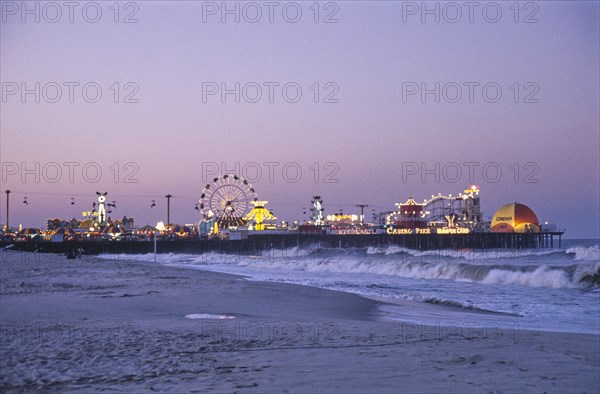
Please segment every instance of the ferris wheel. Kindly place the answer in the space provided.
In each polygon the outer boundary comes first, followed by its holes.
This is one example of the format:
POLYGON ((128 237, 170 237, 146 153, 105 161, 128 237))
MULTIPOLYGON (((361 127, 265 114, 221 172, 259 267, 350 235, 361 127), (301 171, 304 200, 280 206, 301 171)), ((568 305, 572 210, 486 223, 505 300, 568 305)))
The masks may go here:
POLYGON ((212 182, 207 184, 202 193, 200 201, 200 210, 205 220, 217 219, 216 220, 220 228, 245 225, 244 217, 251 208, 251 202, 258 200, 257 196, 253 187, 248 181, 236 175, 222 175, 222 176, 214 178, 212 182))

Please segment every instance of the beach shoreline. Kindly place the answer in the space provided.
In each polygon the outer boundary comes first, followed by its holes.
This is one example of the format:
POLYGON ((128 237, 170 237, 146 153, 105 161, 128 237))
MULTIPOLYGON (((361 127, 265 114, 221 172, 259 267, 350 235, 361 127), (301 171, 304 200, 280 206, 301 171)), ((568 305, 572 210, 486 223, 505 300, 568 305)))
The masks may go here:
MULTIPOLYGON (((473 392, 598 392, 600 388, 600 335, 545 332, 526 327, 492 329, 471 324, 464 327, 385 320, 384 303, 357 295, 292 284, 252 281, 234 275, 135 261, 103 259, 92 257, 70 260, 58 255, 38 256, 2 250, 0 258, 1 392, 16 392, 38 390, 83 391, 260 392, 473 392)), ((426 308, 434 313, 444 314, 453 307, 428 304, 426 308)))

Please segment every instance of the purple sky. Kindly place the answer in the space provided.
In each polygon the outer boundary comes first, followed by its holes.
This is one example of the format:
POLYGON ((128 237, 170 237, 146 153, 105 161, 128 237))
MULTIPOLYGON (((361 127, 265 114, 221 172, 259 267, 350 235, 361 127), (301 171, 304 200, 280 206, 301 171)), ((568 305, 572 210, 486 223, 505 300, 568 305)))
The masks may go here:
MULTIPOLYGON (((79 6, 70 24, 66 7, 57 23, 46 22, 56 14, 40 2, 40 23, 31 14, 23 24, 20 9, 16 11, 4 2, 0 35, 2 93, 0 153, 3 166, 2 190, 11 189, 11 225, 42 226, 49 217, 71 218, 90 208, 97 191, 107 191, 118 204, 113 216, 134 216, 140 225, 166 219, 165 193, 172 193, 172 223, 196 223, 200 218, 193 206, 203 190, 203 162, 226 163, 228 169, 246 165, 259 162, 264 174, 254 184, 260 198, 266 200, 281 220, 299 219, 315 193, 323 196, 326 213, 358 211, 353 204, 366 203, 378 211, 390 210, 411 196, 419 201, 437 192, 458 194, 470 183, 465 162, 476 162, 473 182, 481 187, 483 210, 486 218, 502 205, 515 200, 529 205, 542 221, 551 221, 567 228, 569 237, 599 237, 599 83, 599 2, 534 2, 538 9, 521 4, 516 24, 513 2, 499 3, 503 14, 497 24, 485 20, 480 3, 470 24, 466 7, 457 23, 446 22, 455 12, 440 2, 440 24, 430 14, 424 24, 420 15, 402 15, 411 8, 406 2, 337 2, 336 23, 322 23, 322 19, 336 9, 320 4, 319 23, 314 23, 313 2, 298 2, 303 13, 298 23, 288 23, 282 16, 283 3, 275 9, 274 22, 269 24, 267 7, 258 23, 234 22, 232 15, 222 24, 219 15, 203 15, 202 2, 137 2, 139 23, 115 23, 112 2, 99 2, 103 15, 98 23, 85 22, 79 6), (202 98, 204 82, 224 83, 232 90, 235 84, 278 82, 272 104, 263 85, 261 101, 236 103, 230 94, 224 104, 218 95, 202 98), (419 94, 403 98, 403 83, 426 83, 427 88, 457 82, 464 96, 456 103, 449 102, 455 94, 451 84, 438 104, 431 93, 423 103, 419 94), (455 182, 416 175, 403 178, 403 163, 417 162, 434 169, 437 162, 455 182), (36 104, 33 95, 7 94, 13 86, 33 88, 36 82, 61 84, 63 96, 57 103, 50 103, 55 94, 51 84, 36 104), (87 183, 80 172, 85 163, 98 163, 103 172, 98 183, 87 183), (280 87, 293 81, 303 89, 298 103, 286 103, 280 87), (103 89, 97 104, 84 101, 81 86, 93 81, 103 89), (490 82, 502 88, 502 97, 495 103, 486 102, 480 88, 490 82), (123 103, 127 81, 136 84, 138 103, 123 103), (136 162, 138 183, 124 183, 127 162, 136 162), (297 183, 286 182, 280 170, 288 163, 290 178, 300 166, 302 177, 297 183), (31 170, 40 162, 40 183, 30 174, 22 183, 23 162, 31 170), (49 182, 55 177, 51 162, 61 163, 63 173, 56 183, 49 182), (65 82, 79 82, 71 104, 65 82), (272 183, 268 178, 266 162, 278 162, 272 183), (471 104, 465 82, 478 82, 471 104), (78 162, 71 184, 65 162, 78 162), (337 167, 336 183, 323 182, 326 174, 337 167), (120 103, 114 103, 113 83, 120 82, 120 103), (322 102, 337 85, 336 103, 322 102), (464 171, 459 177, 448 163, 459 163, 464 171), (116 161, 122 167, 117 180, 111 168, 116 161), (315 104, 313 83, 319 82, 319 102, 315 104), (492 183, 497 167, 502 169, 501 179, 492 183), (319 163, 320 171, 315 184, 314 162, 319 163), (515 103, 515 83, 519 83, 519 103, 515 103), (523 102, 531 92, 538 103, 523 102), (522 23, 529 14, 538 23, 522 23), (12 176, 11 163, 17 163, 18 173, 12 176), (481 172, 484 166, 492 167, 486 175, 481 172), (153 198, 158 207, 149 208, 153 198), (68 204, 72 195, 77 205, 68 204)), ((5 221, 5 193, 1 194, 0 223, 5 221)), ((121 2, 120 19, 135 10, 121 2)), ((488 19, 496 15, 488 8, 488 19)))

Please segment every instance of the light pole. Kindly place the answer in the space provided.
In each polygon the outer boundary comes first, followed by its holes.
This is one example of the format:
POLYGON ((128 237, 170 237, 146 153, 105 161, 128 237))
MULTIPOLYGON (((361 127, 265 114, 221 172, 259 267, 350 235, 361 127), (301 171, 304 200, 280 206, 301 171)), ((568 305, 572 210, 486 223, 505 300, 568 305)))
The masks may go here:
POLYGON ((365 204, 356 204, 356 207, 359 207, 361 210, 360 220, 361 224, 364 224, 364 208, 369 207, 369 205, 365 204))
POLYGON ((5 232, 8 233, 9 231, 9 198, 11 191, 9 190, 7 190, 5 191, 6 195, 6 219, 5 232))
POLYGON ((168 194, 164 197, 167 198, 167 228, 171 227, 170 226, 170 198, 172 198, 172 195, 170 194, 168 194))

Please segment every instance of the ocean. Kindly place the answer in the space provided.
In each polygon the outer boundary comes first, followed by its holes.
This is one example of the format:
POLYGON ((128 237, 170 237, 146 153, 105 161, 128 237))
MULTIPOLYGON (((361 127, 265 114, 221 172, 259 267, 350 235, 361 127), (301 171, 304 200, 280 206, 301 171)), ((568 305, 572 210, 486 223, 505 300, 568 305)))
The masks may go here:
MULTIPOLYGON (((158 254, 156 263, 242 275, 249 280, 291 283, 353 293, 386 302, 381 309, 382 319, 443 326, 466 326, 600 334, 600 240, 563 240, 562 248, 521 250, 452 250, 418 251, 397 247, 348 249, 322 248, 314 244, 282 250, 272 250, 257 254, 232 255, 213 253, 199 255, 179 254, 158 254), (431 303, 447 308, 431 308, 431 303)), ((154 255, 107 255, 99 257, 150 261, 154 262, 154 255)))

